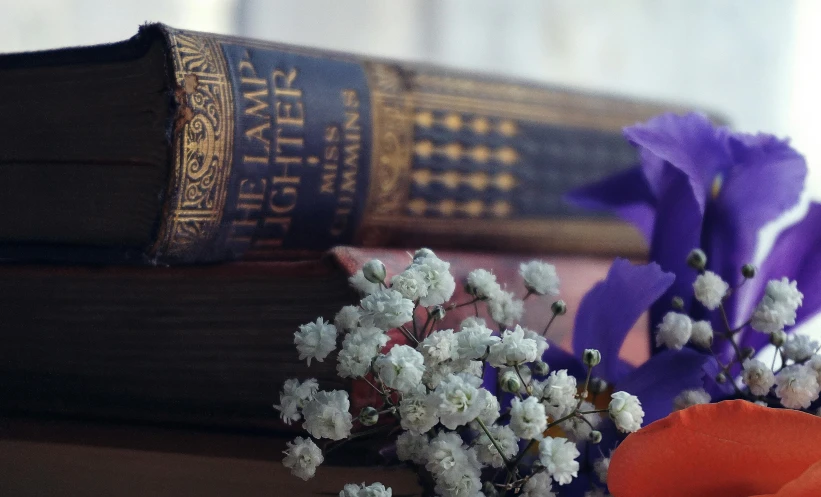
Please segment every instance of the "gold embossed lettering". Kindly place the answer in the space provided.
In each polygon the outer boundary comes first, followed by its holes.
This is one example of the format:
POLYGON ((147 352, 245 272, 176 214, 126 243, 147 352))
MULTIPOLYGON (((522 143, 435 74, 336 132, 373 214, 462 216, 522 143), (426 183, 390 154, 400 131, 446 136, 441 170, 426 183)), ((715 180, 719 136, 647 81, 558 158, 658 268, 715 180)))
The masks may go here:
POLYGON ((302 102, 298 102, 294 104, 286 103, 280 101, 276 101, 276 112, 277 122, 279 125, 300 126, 300 127, 304 125, 304 108, 302 102))
POLYGON ((297 69, 293 68, 288 72, 278 69, 274 70, 272 74, 272 78, 274 89, 274 94, 277 96, 301 97, 302 93, 300 89, 292 87, 298 74, 297 69))
POLYGON ((243 91, 242 95, 245 100, 249 101, 244 111, 245 115, 253 116, 264 119, 270 118, 267 112, 269 109, 269 92, 267 86, 263 89, 254 91, 243 91))
POLYGON ((267 154, 270 150, 270 143, 269 139, 265 136, 264 132, 272 127, 269 122, 267 122, 247 130, 245 133, 246 138, 252 141, 255 140, 259 141, 267 154))
POLYGON ((243 84, 260 85, 258 86, 267 85, 267 81, 263 78, 259 78, 253 64, 248 60, 241 60, 238 68, 240 76, 240 83, 243 84))

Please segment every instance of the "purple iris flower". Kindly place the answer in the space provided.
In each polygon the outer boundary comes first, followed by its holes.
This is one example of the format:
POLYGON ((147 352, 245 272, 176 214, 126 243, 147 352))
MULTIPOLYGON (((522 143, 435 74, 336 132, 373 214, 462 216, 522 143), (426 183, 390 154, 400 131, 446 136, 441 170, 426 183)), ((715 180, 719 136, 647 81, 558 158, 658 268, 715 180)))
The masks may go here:
MULTIPOLYGON (((582 207, 611 211, 632 223, 643 233, 650 245, 650 260, 675 275, 675 281, 651 308, 651 325, 653 329, 671 308, 672 297, 681 296, 691 317, 712 320, 714 329, 722 331, 725 327, 719 311, 709 312, 694 299, 692 285, 698 273, 685 264, 690 249, 701 247, 708 256, 707 269, 719 275, 734 289, 743 281, 739 270, 743 264, 753 262, 761 228, 798 203, 807 171, 804 158, 785 141, 766 134, 751 135, 734 133, 723 127, 715 127, 704 115, 692 113, 683 116, 665 114, 624 130, 625 136, 639 151, 641 162, 639 166, 572 192, 568 200, 582 207)), ((821 237, 821 207, 814 205, 805 219, 782 234, 758 275, 732 294, 725 305, 730 325, 736 327, 744 323, 761 297, 768 279, 786 277, 798 280, 798 287, 810 298, 805 300, 798 319, 813 315, 821 306, 821 294, 811 291, 821 284, 821 258, 814 248, 821 237)), ((741 332, 741 342, 759 347, 766 343, 767 337, 748 328, 741 332)), ((730 353, 729 343, 717 336, 713 349, 727 359, 730 353)))

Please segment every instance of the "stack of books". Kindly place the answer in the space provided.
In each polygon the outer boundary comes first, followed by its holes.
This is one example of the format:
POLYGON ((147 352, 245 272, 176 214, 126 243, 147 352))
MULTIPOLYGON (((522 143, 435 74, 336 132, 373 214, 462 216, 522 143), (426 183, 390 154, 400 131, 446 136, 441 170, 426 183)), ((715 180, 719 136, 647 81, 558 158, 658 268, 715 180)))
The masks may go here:
MULTIPOLYGON (((564 191, 634 164, 638 158, 619 130, 672 107, 403 64, 147 25, 131 40, 111 45, 0 56, 0 275, 0 455, 0 484, 3 495, 68 495, 67 488, 122 495, 267 495, 302 485, 278 465, 287 430, 271 407, 285 378, 312 375, 326 388, 343 388, 332 359, 305 369, 291 341, 298 326, 358 300, 346 281, 352 270, 373 257, 385 261, 389 268, 408 264, 408 252, 425 245, 450 262, 457 281, 477 266, 492 270, 504 281, 513 281, 520 262, 537 256, 556 264, 571 312, 589 287, 605 274, 612 254, 641 257, 645 250, 639 234, 616 220, 577 211, 562 201, 564 191)), ((336 492, 345 481, 374 480, 374 470, 323 468, 324 478, 311 484, 315 493, 336 492)), ((379 470, 396 495, 416 493, 415 478, 401 471, 379 470)), ((557 342, 566 340, 574 322, 569 315, 550 331, 557 342)), ((540 323, 549 310, 529 307, 530 322, 540 323)))

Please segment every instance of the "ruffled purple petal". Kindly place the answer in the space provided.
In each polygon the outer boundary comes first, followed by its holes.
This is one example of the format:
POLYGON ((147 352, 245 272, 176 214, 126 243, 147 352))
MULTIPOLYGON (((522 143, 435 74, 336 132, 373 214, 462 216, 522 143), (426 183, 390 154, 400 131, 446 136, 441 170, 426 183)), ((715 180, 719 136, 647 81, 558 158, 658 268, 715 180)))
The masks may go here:
MULTIPOLYGON (((671 310, 671 301, 674 296, 680 296, 688 308, 693 295, 692 285, 697 275, 696 271, 689 267, 686 262, 689 251, 701 245, 702 215, 686 176, 675 168, 666 165, 667 173, 662 196, 659 200, 656 221, 650 252, 650 259, 660 265, 661 269, 675 274, 675 281, 651 308, 650 318, 651 331, 655 332, 655 327, 667 312, 671 310)), ((653 350, 658 351, 653 342, 653 350)))
MULTIPOLYGON (((789 146, 788 142, 764 134, 758 135, 733 135, 728 138, 734 165, 724 173, 721 185, 708 202, 703 233, 703 246, 708 256, 708 268, 719 275, 733 287, 741 281, 740 269, 743 264, 752 262, 758 242, 757 236, 761 228, 797 204, 804 186, 807 170, 804 158, 789 146)), ((726 305, 731 325, 737 326, 747 318, 738 314, 738 305, 733 298, 726 305)), ((786 259, 794 259, 799 255, 793 251, 786 259)))
MULTIPOLYGON (((796 327, 821 311, 821 204, 812 202, 805 217, 800 221, 784 230, 778 237, 770 253, 754 278, 745 285, 743 294, 744 300, 740 301, 738 307, 742 319, 747 319, 763 296, 766 285, 769 280, 785 277, 796 280, 798 288, 804 295, 803 305, 797 310, 796 327)), ((768 335, 748 329, 744 331, 740 343, 741 347, 752 346, 757 350, 768 343, 768 335)))
POLYGON ((653 226, 655 221, 655 199, 649 188, 641 168, 638 167, 613 175, 603 180, 577 189, 565 196, 567 201, 579 207, 595 211, 602 211, 613 212, 621 218, 637 227, 649 242, 651 238, 653 226))
POLYGON ((684 390, 704 387, 704 371, 703 366, 710 357, 691 349, 686 348, 679 351, 665 350, 653 356, 646 362, 632 372, 620 382, 615 385, 616 390, 622 390, 638 397, 645 412, 644 425, 664 417, 672 411, 674 398, 684 390))
POLYGON ((717 172, 729 165, 729 154, 725 143, 723 131, 714 127, 707 117, 698 113, 692 113, 681 116, 670 113, 666 113, 656 117, 645 123, 625 128, 624 135, 639 148, 643 167, 648 184, 657 199, 661 199, 663 194, 666 172, 665 164, 669 164, 686 175, 691 185, 700 213, 704 210, 706 195, 717 172))
POLYGON ((619 352, 627 334, 639 317, 673 282, 675 278, 673 274, 662 271, 658 264, 635 265, 624 259, 615 259, 605 280, 598 283, 582 298, 576 317, 573 338, 573 351, 579 358, 586 348, 598 349, 603 357, 597 371, 603 377, 612 382, 617 382, 626 372, 624 365, 618 358, 619 352))

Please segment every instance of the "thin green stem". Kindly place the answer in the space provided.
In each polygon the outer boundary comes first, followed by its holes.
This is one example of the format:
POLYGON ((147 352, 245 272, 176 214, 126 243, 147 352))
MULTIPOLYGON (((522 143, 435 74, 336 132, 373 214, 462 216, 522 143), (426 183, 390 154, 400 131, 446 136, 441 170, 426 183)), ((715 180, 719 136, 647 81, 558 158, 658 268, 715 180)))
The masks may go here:
MULTIPOLYGON (((479 425, 499 453, 506 467, 509 465, 509 461, 504 454, 501 448, 496 441, 489 431, 489 430, 485 424, 481 419, 477 417, 476 420, 479 425)), ((507 469, 510 470, 510 468, 507 469)))
POLYGON ((544 329, 542 335, 546 335, 547 332, 554 321, 558 314, 554 312, 551 317, 544 329))

